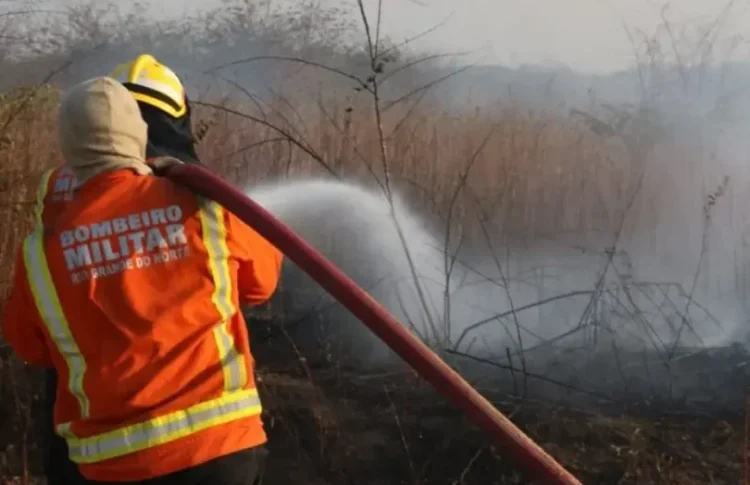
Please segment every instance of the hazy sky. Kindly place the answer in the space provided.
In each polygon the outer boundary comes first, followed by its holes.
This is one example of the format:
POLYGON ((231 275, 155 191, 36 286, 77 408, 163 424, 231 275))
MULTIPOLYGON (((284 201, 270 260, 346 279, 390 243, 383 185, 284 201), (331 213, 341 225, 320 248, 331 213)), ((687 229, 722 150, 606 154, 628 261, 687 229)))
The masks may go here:
MULTIPOLYGON (((622 23, 626 24, 638 41, 644 36, 636 34, 638 30, 650 35, 656 32, 661 21, 660 12, 666 2, 652 0, 384 0, 385 23, 393 33, 403 35, 408 31, 415 32, 429 27, 451 15, 445 26, 429 37, 442 48, 458 48, 488 46, 493 58, 507 64, 528 63, 563 63, 578 69, 588 71, 606 71, 621 68, 634 61, 632 45, 622 23)), ((675 0, 665 14, 672 23, 674 35, 678 36, 688 27, 695 28, 708 25, 717 19, 728 4, 722 0, 675 0)), ((750 35, 750 13, 748 1, 734 2, 729 20, 722 30, 724 39, 742 32, 743 28, 750 35)), ((369 0, 366 4, 375 5, 378 0, 369 0)), ((749 51, 745 46, 743 56, 749 51)))
MULTIPOLYGON (((562 63, 579 70, 594 72, 604 72, 626 67, 634 61, 633 49, 623 25, 627 25, 639 43, 643 38, 641 32, 652 36, 661 22, 660 12, 666 2, 659 0, 383 0, 383 26, 385 32, 398 39, 423 31, 448 18, 446 24, 426 38, 422 44, 445 51, 485 48, 486 61, 515 65, 522 63, 562 63)), ((712 23, 730 3, 725 0, 674 0, 666 14, 677 38, 688 27, 692 29, 691 38, 699 37, 698 28, 712 23)), ((716 44, 719 51, 725 51, 731 37, 750 32, 750 0, 731 2, 731 14, 721 30, 721 41, 716 44)), ((212 0, 162 0, 153 3, 159 11, 211 5, 212 0)), ((750 50, 744 42, 735 52, 734 58, 750 58, 750 50)), ((319 0, 321 4, 346 3, 353 4, 355 0, 319 0)), ((373 11, 378 0, 366 0, 365 4, 373 11)), ((59 5, 73 0, 51 0, 59 5)))

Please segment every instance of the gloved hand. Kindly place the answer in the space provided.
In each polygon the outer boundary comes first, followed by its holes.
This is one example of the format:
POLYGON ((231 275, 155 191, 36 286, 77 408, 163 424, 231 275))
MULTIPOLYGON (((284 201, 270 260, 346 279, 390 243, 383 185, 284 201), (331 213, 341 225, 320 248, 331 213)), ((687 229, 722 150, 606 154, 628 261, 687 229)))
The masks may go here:
POLYGON ((167 156, 162 156, 158 157, 155 157, 146 161, 153 171, 158 174, 163 171, 170 167, 175 165, 184 164, 184 162, 176 158, 167 156))

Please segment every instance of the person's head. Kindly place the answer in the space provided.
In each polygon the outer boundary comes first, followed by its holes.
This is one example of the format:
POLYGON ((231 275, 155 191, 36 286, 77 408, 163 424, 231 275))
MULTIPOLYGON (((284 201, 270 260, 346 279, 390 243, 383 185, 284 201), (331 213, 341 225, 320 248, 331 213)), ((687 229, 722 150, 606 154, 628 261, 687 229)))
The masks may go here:
POLYGON ((150 174, 151 170, 146 164, 147 125, 142 118, 139 108, 134 98, 122 84, 109 77, 97 77, 74 86, 63 98, 59 111, 58 134, 63 157, 65 161, 74 171, 80 185, 101 172, 127 168, 142 174, 150 174))
POLYGON ((168 67, 160 63, 150 54, 141 54, 133 60, 119 65, 109 75, 120 82, 128 89, 139 105, 142 116, 148 126, 148 136, 147 157, 169 156, 177 158, 187 163, 198 162, 195 146, 196 140, 192 130, 190 106, 183 84, 177 75, 168 67))

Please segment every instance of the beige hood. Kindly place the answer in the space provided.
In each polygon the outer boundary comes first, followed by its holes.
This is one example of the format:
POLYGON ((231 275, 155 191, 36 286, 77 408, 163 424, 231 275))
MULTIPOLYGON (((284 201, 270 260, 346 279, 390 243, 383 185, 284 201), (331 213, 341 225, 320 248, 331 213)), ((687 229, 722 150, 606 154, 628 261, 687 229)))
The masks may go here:
POLYGON ((99 173, 121 169, 131 169, 142 175, 150 174, 151 170, 145 163, 147 139, 147 126, 142 118, 136 101, 127 89, 120 83, 109 77, 99 77, 84 82, 72 88, 62 100, 59 115, 59 139, 64 160, 74 171, 79 184, 83 183, 99 173))

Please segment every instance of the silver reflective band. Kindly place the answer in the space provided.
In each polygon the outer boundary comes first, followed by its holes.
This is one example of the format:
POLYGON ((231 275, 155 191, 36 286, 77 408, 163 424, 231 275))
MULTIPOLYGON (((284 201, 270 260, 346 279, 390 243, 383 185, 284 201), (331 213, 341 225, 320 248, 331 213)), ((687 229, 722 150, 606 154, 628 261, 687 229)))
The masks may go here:
POLYGON ((212 427, 261 413, 261 403, 256 390, 247 390, 232 394, 176 412, 141 423, 97 436, 86 438, 77 438, 62 424, 57 431, 68 439, 70 457, 75 463, 92 463, 121 456, 173 441, 178 439, 212 427))

